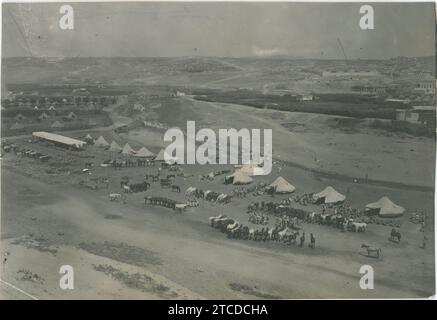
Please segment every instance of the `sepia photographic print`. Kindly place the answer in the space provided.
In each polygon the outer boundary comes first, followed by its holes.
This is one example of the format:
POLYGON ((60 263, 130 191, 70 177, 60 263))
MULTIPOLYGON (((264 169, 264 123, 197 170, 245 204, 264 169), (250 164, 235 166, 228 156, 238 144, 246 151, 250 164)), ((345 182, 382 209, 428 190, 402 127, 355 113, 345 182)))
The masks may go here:
MULTIPOLYGON (((436 8, 433 2, 342 3, 324 2, 49 2, 2 2, 1 20, 1 167, 0 300, 94 299, 226 300, 430 298, 435 294, 434 198, 436 158, 436 8)), ((189 310, 175 303, 167 314, 261 314, 268 312, 262 304, 189 310)))

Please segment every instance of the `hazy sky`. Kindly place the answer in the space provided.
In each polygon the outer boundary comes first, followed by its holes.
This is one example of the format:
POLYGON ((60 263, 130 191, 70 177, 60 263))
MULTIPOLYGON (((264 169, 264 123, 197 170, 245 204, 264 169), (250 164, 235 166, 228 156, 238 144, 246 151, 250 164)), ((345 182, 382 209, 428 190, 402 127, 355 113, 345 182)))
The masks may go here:
POLYGON ((435 11, 432 3, 372 4, 375 10, 375 30, 360 30, 359 24, 361 4, 272 3, 70 3, 74 9, 74 30, 61 30, 59 24, 61 3, 55 4, 3 4, 3 21, 2 48, 3 56, 120 56, 162 57, 175 56, 227 56, 231 57, 252 56, 286 55, 311 58, 344 58, 336 38, 340 39, 349 58, 387 58, 395 56, 414 56, 435 55, 435 11))

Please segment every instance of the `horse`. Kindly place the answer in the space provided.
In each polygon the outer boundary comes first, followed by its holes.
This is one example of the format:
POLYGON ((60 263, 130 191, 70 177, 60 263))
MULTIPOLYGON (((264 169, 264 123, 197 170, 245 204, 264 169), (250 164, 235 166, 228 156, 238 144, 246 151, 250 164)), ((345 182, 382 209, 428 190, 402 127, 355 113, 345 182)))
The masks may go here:
POLYGON ((365 232, 367 228, 367 224, 365 223, 352 222, 352 226, 353 226, 355 232, 365 232))
POLYGON ((121 199, 121 194, 115 193, 110 193, 109 196, 110 201, 117 201, 121 199))
POLYGON ((392 241, 394 241, 396 237, 397 238, 397 242, 400 242, 401 238, 401 233, 394 228, 391 230, 390 239, 392 241))
POLYGON ((126 193, 130 193, 131 192, 131 188, 127 185, 124 185, 123 188, 123 192, 126 193))
POLYGON ((362 243, 361 248, 365 248, 367 251, 367 256, 370 257, 371 257, 371 253, 375 253, 377 259, 378 258, 379 258, 382 253, 381 249, 380 248, 372 247, 368 245, 362 243))

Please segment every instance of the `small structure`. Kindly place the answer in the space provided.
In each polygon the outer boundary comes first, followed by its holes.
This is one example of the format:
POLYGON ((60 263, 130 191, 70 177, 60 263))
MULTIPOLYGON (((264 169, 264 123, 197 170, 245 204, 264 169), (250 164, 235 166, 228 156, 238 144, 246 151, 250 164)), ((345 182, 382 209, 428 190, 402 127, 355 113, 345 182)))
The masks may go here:
POLYGON ((417 93, 418 92, 425 94, 432 94, 432 95, 436 93, 436 84, 434 80, 431 80, 427 81, 423 81, 418 83, 414 89, 417 93))
POLYGON ((112 141, 111 145, 110 143, 109 151, 116 152, 121 152, 123 150, 116 141, 112 141))
POLYGON ((135 154, 135 150, 132 149, 128 143, 126 143, 121 152, 126 155, 131 155, 135 154))
POLYGON ((86 143, 87 142, 67 137, 62 135, 46 132, 33 132, 32 135, 35 138, 39 140, 45 140, 61 146, 75 149, 79 149, 83 148, 86 143))
POLYGON ((68 119, 73 120, 77 119, 77 115, 73 112, 70 112, 67 116, 68 119))
POLYGON ((94 145, 100 147, 108 147, 109 145, 109 143, 105 140, 103 136, 101 136, 95 141, 94 145))
POLYGON ((87 134, 85 138, 86 139, 84 139, 87 144, 94 144, 94 140, 92 136, 89 134, 87 134))
POLYGON ((280 175, 271 185, 270 183, 270 187, 273 187, 276 193, 290 193, 294 192, 296 188, 282 177, 280 175))
POLYGON ((235 185, 248 184, 249 184, 254 180, 246 174, 240 170, 236 170, 232 175, 228 176, 225 177, 225 183, 227 184, 231 183, 235 185))
POLYGON ((383 196, 377 201, 373 203, 370 203, 365 206, 365 209, 368 214, 373 214, 371 213, 377 214, 382 217, 398 217, 403 215, 405 211, 406 210, 402 207, 392 202, 387 196, 383 196))
POLYGON ((49 118, 49 116, 44 112, 37 118, 41 121, 41 120, 45 120, 49 118))
POLYGON ((431 123, 435 123, 436 113, 436 106, 414 106, 410 109, 396 109, 396 120, 405 121, 412 123, 424 123, 422 124, 431 123))
POLYGON ((56 121, 50 126, 53 128, 63 128, 65 126, 62 122, 58 121, 56 121))
POLYGON ((17 122, 11 126, 10 129, 11 130, 19 130, 24 128, 24 125, 21 124, 17 122))
POLYGON ((154 154, 145 147, 143 147, 137 151, 135 155, 136 157, 149 158, 153 158, 154 156, 154 154))
POLYGON ((253 161, 251 161, 241 166, 240 171, 249 176, 252 176, 265 175, 265 171, 260 167, 259 167, 257 163, 253 161))
POLYGON ((313 195, 313 197, 316 202, 320 202, 328 204, 331 203, 333 204, 343 202, 346 198, 346 196, 336 191, 333 187, 329 186, 320 192, 313 195))
POLYGON ((25 119, 25 117, 20 113, 18 114, 13 118, 17 121, 20 121, 25 119))

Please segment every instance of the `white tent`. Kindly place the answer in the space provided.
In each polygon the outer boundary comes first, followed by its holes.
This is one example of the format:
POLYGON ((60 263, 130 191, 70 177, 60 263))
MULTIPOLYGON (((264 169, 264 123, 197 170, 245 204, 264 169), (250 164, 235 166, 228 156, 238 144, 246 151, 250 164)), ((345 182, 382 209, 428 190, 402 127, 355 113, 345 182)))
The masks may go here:
POLYGON ((380 216, 385 217, 392 217, 401 216, 405 212, 404 208, 392 202, 387 196, 384 196, 381 198, 376 202, 367 204, 365 207, 367 211, 371 211, 375 210, 380 216))
POLYGON ((56 128, 60 128, 64 127, 64 124, 59 121, 56 121, 50 126, 56 128))
POLYGON ((252 176, 265 175, 265 173, 263 169, 253 162, 250 162, 241 166, 240 171, 244 173, 249 176, 252 176))
POLYGON ((343 202, 346 198, 346 196, 336 191, 333 187, 329 186, 320 192, 313 195, 314 199, 317 201, 321 199, 325 203, 334 203, 343 202))
POLYGON ((126 154, 131 155, 135 153, 135 152, 130 146, 128 143, 126 143, 123 148, 122 151, 123 154, 126 154))
POLYGON ((13 130, 17 130, 25 128, 23 127, 25 126, 21 124, 17 122, 11 126, 10 129, 13 130))
POLYGON ((40 120, 48 119, 50 117, 44 112, 37 118, 40 120))
POLYGON ((100 136, 95 142, 94 144, 99 147, 105 147, 109 146, 109 143, 102 137, 104 136, 100 136))
POLYGON ((74 112, 70 112, 67 116, 67 118, 72 119, 76 119, 77 117, 77 116, 74 112))
POLYGON ((235 185, 242 184, 248 184, 252 182, 253 180, 253 179, 243 172, 239 170, 237 170, 231 175, 226 177, 226 179, 233 179, 232 183, 235 185))
POLYGON ((290 193, 294 192, 296 188, 282 177, 280 176, 269 186, 274 187, 276 193, 290 193))
POLYGON ((122 151, 122 148, 120 147, 116 141, 113 141, 110 145, 109 151, 118 152, 122 151))
POLYGON ((146 148, 144 147, 143 146, 140 150, 139 149, 135 155, 137 157, 145 157, 143 158, 153 157, 154 155, 153 153, 146 148))

